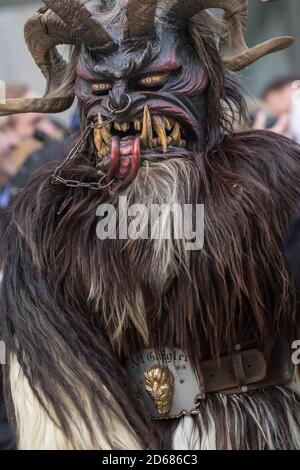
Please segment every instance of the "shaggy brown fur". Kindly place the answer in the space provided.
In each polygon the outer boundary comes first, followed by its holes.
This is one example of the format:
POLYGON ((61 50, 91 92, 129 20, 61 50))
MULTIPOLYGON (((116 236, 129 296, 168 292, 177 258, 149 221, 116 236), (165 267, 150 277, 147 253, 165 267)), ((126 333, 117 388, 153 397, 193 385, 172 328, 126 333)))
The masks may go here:
MULTIPOLYGON (((93 407, 93 413, 101 423, 103 409, 109 410, 112 402, 100 391, 107 387, 140 439, 142 447, 157 447, 155 431, 142 407, 128 398, 133 395, 133 387, 121 362, 138 348, 150 344, 156 347, 174 345, 187 350, 199 374, 202 358, 232 351, 235 345, 255 338, 267 353, 280 338, 294 340, 298 319, 293 286, 284 266, 280 246, 290 218, 296 208, 299 195, 299 148, 286 139, 267 132, 248 132, 227 138, 206 154, 200 154, 186 161, 176 159, 141 169, 135 183, 123 192, 132 203, 166 203, 175 190, 175 200, 180 203, 203 203, 205 207, 205 249, 180 258, 181 249, 174 249, 169 257, 169 267, 164 278, 157 276, 164 267, 160 261, 166 247, 162 246, 157 256, 155 241, 99 241, 96 236, 96 209, 100 203, 109 200, 107 195, 52 185, 52 167, 33 180, 17 203, 6 234, 7 244, 6 266, 1 298, 1 314, 2 336, 11 352, 15 353, 31 385, 41 400, 51 404, 65 433, 70 433, 70 401, 89 426, 86 414, 72 383, 82 383, 93 407)), ((90 180, 96 175, 93 167, 78 160, 68 171, 70 176, 90 180)))

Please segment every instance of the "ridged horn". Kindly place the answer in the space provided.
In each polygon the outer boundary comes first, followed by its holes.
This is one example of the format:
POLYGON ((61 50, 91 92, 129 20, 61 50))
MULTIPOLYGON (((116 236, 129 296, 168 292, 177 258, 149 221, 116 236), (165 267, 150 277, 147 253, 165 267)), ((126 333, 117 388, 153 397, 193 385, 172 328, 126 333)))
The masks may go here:
POLYGON ((159 0, 149 0, 145 1, 137 0, 128 0, 126 7, 126 11, 127 23, 125 29, 125 39, 142 37, 149 36, 154 32, 155 24, 155 17, 158 1, 159 0))
POLYGON ((0 105, 0 116, 18 113, 36 112, 41 113, 55 113, 64 111, 70 107, 74 99, 74 86, 75 74, 70 69, 73 65, 69 66, 56 50, 56 46, 60 44, 75 44, 76 40, 68 31, 66 25, 52 12, 46 8, 42 8, 26 22, 24 30, 25 40, 31 54, 47 81, 47 86, 45 94, 43 98, 24 99, 12 99, 0 105))
POLYGON ((67 26, 69 31, 77 37, 84 43, 91 47, 99 47, 108 43, 113 43, 113 40, 103 27, 100 22, 96 20, 86 6, 79 0, 43 0, 46 6, 54 12, 64 21, 67 26))
POLYGON ((288 47, 293 43, 294 39, 289 36, 280 37, 272 39, 249 49, 245 41, 245 33, 247 24, 248 12, 248 0, 174 0, 165 15, 165 20, 179 28, 185 27, 191 18, 201 11, 212 8, 224 9, 224 19, 228 24, 229 30, 229 34, 226 38, 221 38, 220 51, 222 58, 226 65, 230 70, 237 71, 243 69, 257 60, 268 54, 279 51, 288 47))

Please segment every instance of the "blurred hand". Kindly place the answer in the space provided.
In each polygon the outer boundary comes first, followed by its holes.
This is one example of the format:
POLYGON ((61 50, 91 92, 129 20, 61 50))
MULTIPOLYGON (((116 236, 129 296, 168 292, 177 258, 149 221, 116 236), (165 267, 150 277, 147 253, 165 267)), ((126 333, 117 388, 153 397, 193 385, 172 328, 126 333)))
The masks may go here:
POLYGON ((52 139, 61 140, 63 139, 64 135, 63 131, 59 128, 47 118, 43 117, 38 123, 36 127, 37 130, 42 131, 50 138, 52 139))
POLYGON ((58 140, 63 138, 63 132, 53 123, 49 120, 48 116, 42 114, 34 113, 29 113, 25 114, 19 114, 12 116, 12 122, 15 130, 23 141, 28 138, 31 138, 36 130, 41 130, 50 137, 48 138, 56 139, 58 140))

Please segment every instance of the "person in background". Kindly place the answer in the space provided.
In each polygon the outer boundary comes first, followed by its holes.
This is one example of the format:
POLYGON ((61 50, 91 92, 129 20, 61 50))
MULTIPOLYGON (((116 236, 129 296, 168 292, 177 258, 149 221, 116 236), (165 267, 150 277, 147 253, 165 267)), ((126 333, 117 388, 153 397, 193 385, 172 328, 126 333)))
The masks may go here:
POLYGON ((289 76, 272 81, 265 89, 262 96, 262 100, 268 107, 272 113, 274 117, 280 118, 284 115, 289 115, 291 110, 292 102, 294 93, 296 88, 300 88, 300 75, 296 75, 292 76, 289 76), (297 86, 297 81, 299 83, 297 86))
MULTIPOLYGON (((26 165, 27 160, 34 153, 36 161, 41 151, 41 161, 37 162, 37 166, 43 164, 44 148, 55 142, 61 142, 66 134, 66 130, 58 123, 49 119, 47 115, 36 113, 14 115, 0 119, 0 216, 2 217, 2 212, 5 211, 17 194, 14 179, 20 172, 24 175, 23 167, 31 169, 32 164, 26 165)), ((7 98, 29 98, 33 96, 29 89, 26 85, 8 85, 6 89, 6 94, 7 98)), ((29 180, 31 175, 25 170, 29 180)))
MULTIPOLYGON (((27 139, 35 135, 37 131, 43 133, 53 139, 60 140, 64 135, 64 128, 59 125, 57 121, 54 121, 47 116, 40 113, 32 113, 22 114, 11 115, 11 123, 15 130, 22 139, 27 139)), ((6 89, 7 98, 32 98, 36 95, 25 85, 8 85, 6 89)))
POLYGON ((295 75, 293 76, 289 76, 272 81, 266 88, 262 95, 262 105, 260 110, 255 114, 253 122, 253 129, 267 129, 293 139, 300 144, 300 75, 295 75))
MULTIPOLYGON (((38 113, 30 113, 26 114, 18 114, 10 117, 11 126, 20 139, 20 144, 13 155, 13 160, 15 167, 15 175, 25 162, 27 158, 31 153, 36 152, 44 147, 49 142, 53 140, 59 140, 63 139, 66 130, 58 123, 51 120, 49 116, 38 113)), ((7 98, 32 98, 35 94, 30 91, 29 87, 25 85, 8 85, 6 89, 7 98)))

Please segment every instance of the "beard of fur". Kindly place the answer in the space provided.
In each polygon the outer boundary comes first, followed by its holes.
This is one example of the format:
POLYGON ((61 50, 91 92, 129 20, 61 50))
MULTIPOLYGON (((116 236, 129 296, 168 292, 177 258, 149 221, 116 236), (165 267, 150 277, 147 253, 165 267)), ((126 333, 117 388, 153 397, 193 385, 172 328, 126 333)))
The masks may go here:
MULTIPOLYGON (((255 163, 250 143, 239 168, 232 168, 235 161, 233 140, 219 147, 207 160, 203 154, 196 154, 185 160, 177 159, 143 166, 133 184, 117 196, 127 196, 129 205, 144 204, 148 209, 154 204, 178 205, 191 204, 204 204, 205 214, 205 245, 202 251, 188 252, 182 240, 109 240, 99 243, 99 258, 101 262, 93 273, 89 298, 94 304, 95 310, 103 315, 103 326, 118 353, 126 356, 136 349, 149 345, 156 347, 176 345, 186 350, 193 358, 196 367, 206 355, 215 357, 232 352, 237 344, 250 342, 255 340, 267 356, 278 339, 276 333, 294 339, 296 320, 296 299, 293 284, 289 279, 280 249, 280 244, 288 222, 287 213, 280 211, 271 189, 260 172, 267 163, 265 156, 255 163), (233 152, 230 162, 227 158, 226 145, 233 152), (227 171, 223 169, 228 165, 232 167, 227 171)), ((289 211, 296 207, 297 191, 291 188, 289 196, 289 211)), ((237 142, 237 155, 244 151, 237 142)), ((117 208, 118 201, 117 197, 113 202, 117 208)))
MULTIPOLYGON (((162 307, 161 300, 172 281, 180 272, 185 272, 188 277, 189 257, 184 245, 184 240, 174 238, 171 233, 170 240, 162 236, 168 232, 169 224, 172 219, 172 207, 176 205, 183 208, 184 204, 195 202, 197 182, 197 174, 193 160, 173 159, 162 163, 146 164, 142 166, 136 179, 130 187, 121 192, 118 196, 126 197, 128 207, 139 203, 145 207, 147 214, 151 214, 151 208, 155 205, 161 208, 159 219, 160 227, 155 240, 151 238, 151 229, 150 218, 142 220, 139 230, 140 234, 147 233, 149 237, 145 239, 109 240, 103 242, 103 254, 110 265, 108 276, 108 264, 102 263, 99 267, 100 271, 94 273, 89 298, 94 303, 96 311, 101 311, 103 318, 103 322, 110 333, 110 338, 114 345, 119 351, 124 338, 124 334, 131 324, 138 333, 143 344, 148 346, 150 339, 148 324, 148 316, 149 310, 156 309, 156 315, 162 315, 162 307)), ((118 211, 118 197, 114 202, 118 214, 117 227, 120 219, 126 223, 131 222, 124 211, 118 211)))

